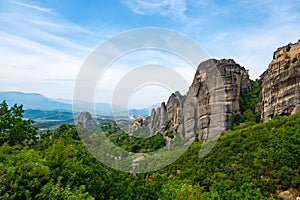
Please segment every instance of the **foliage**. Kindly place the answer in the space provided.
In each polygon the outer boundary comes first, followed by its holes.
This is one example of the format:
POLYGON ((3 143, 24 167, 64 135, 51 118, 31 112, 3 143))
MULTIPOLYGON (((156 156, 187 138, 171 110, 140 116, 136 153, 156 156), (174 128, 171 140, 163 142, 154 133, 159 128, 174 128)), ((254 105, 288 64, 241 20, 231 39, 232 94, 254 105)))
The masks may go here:
POLYGON ((288 54, 285 54, 285 59, 289 59, 290 58, 288 54))
POLYGON ((8 106, 4 100, 0 105, 0 145, 2 145, 7 142, 10 145, 23 144, 27 144, 35 140, 36 138, 36 132, 37 128, 33 126, 34 121, 30 120, 26 120, 22 118, 24 110, 23 111, 22 105, 19 106, 16 104, 10 108, 8 108, 8 106))
POLYGON ((230 129, 233 130, 237 129, 240 125, 240 123, 245 123, 248 125, 252 125, 260 122, 260 112, 256 112, 256 107, 259 102, 261 102, 261 97, 260 99, 259 95, 261 88, 257 82, 251 80, 250 83, 250 90, 242 93, 241 95, 240 110, 241 114, 234 115, 232 118, 230 129))
POLYGON ((291 48, 291 43, 289 43, 286 48, 286 51, 289 52, 291 48))
MULTIPOLYGON (((202 142, 195 142, 189 148, 176 162, 158 171, 133 176, 127 173, 114 170, 105 166, 94 158, 85 148, 79 138, 75 125, 63 125, 53 132, 47 132, 42 135, 40 140, 30 146, 19 144, 12 146, 7 143, 0 145, 0 198, 5 199, 147 199, 246 199, 268 199, 272 198, 279 199, 277 191, 291 189, 296 192, 300 190, 300 147, 300 114, 284 117, 277 117, 273 120, 222 134, 212 151, 204 158, 199 158, 199 152, 202 142)), ((159 143, 164 141, 161 135, 156 135, 150 138, 141 138, 137 140, 119 131, 112 133, 108 127, 107 134, 111 140, 122 147, 130 150, 134 148, 146 151, 161 147, 159 143)), ((249 113, 247 119, 253 119, 249 113)), ((170 154, 175 152, 166 152, 170 154)))
POLYGON ((184 191, 185 195, 181 195, 178 190, 178 196, 187 196, 179 199, 199 199, 199 196, 192 194, 197 192, 195 188, 198 184, 204 189, 201 190, 200 199, 269 199, 271 193, 275 199, 278 199, 277 190, 286 190, 293 187, 297 191, 300 185, 299 169, 300 163, 300 151, 299 147, 300 141, 300 114, 288 117, 280 117, 267 123, 263 123, 234 131, 230 131, 221 135, 216 145, 206 158, 202 159, 197 158, 201 143, 194 143, 186 153, 177 161, 162 171, 168 172, 174 175, 173 180, 193 180, 192 184, 189 184, 184 191), (177 169, 181 170, 180 174, 176 175, 177 169))
POLYGON ((151 137, 145 138, 138 138, 131 136, 130 136, 126 133, 120 133, 118 134, 113 134, 109 136, 109 139, 115 144, 119 146, 128 151, 136 153, 141 152, 141 153, 152 152, 162 148, 165 146, 165 141, 162 135, 161 134, 157 134, 151 137))
POLYGON ((287 62, 284 66, 284 68, 285 70, 289 68, 290 66, 289 62, 288 64, 287 62))
POLYGON ((109 134, 113 134, 121 131, 122 132, 114 120, 102 119, 104 120, 98 120, 98 123, 101 128, 103 132, 108 132, 109 134))
POLYGON ((295 57, 292 59, 292 63, 294 63, 298 61, 298 59, 299 58, 295 57))

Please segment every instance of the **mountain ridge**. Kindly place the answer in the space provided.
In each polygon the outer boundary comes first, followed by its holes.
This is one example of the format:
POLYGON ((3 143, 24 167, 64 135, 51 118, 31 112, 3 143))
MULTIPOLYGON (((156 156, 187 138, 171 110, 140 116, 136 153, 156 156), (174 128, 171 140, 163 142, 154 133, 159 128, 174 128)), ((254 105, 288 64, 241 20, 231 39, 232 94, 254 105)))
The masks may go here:
POLYGON ((66 110, 71 110, 72 106, 68 104, 58 102, 50 99, 41 94, 35 93, 25 93, 17 91, 3 91, 5 92, 0 92, 0 101, 1 101, 5 100, 8 105, 11 106, 15 104, 16 103, 21 104, 23 105, 23 109, 46 110, 59 110, 57 109, 66 110))
MULTIPOLYGON (((64 113, 64 116, 72 116, 73 112, 77 112, 86 111, 86 107, 94 107, 97 115, 109 116, 113 116, 113 108, 111 104, 98 102, 94 103, 81 102, 77 105, 73 111, 73 100, 67 99, 56 99, 45 97, 44 95, 37 93, 28 93, 17 91, 0 91, 0 102, 5 100, 8 106, 13 106, 15 103, 22 104, 25 111, 24 116, 26 118, 31 118, 35 120, 46 119, 53 119, 54 116, 60 113, 64 113)), ((126 116, 131 115, 136 118, 140 116, 146 117, 150 112, 151 109, 157 105, 157 104, 144 108, 136 109, 129 109, 127 112, 126 108, 122 108, 117 106, 114 107, 114 112, 119 116, 126 116)), ((57 119, 58 120, 62 119, 60 115, 57 119)), ((64 117, 65 121, 67 119, 64 117)))

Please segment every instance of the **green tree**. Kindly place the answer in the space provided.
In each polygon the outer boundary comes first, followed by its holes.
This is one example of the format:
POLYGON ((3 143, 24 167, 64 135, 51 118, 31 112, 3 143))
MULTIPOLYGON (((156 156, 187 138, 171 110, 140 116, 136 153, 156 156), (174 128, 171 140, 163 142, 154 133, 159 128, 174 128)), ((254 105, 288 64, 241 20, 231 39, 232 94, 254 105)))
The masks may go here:
POLYGON ((24 144, 28 144, 36 139, 36 133, 37 127, 33 126, 33 120, 27 120, 23 119, 23 113, 24 111, 22 105, 17 106, 19 105, 16 104, 10 108, 9 109, 7 104, 4 100, 0 105, 0 145, 2 145, 7 142, 9 145, 24 144))
POLYGON ((34 198, 36 194, 40 193, 44 185, 49 181, 50 177, 50 170, 48 166, 46 166, 46 160, 42 159, 40 153, 32 149, 24 148, 22 149, 20 145, 18 145, 11 147, 6 143, 0 147, 0 195, 1 199, 29 199, 34 198))

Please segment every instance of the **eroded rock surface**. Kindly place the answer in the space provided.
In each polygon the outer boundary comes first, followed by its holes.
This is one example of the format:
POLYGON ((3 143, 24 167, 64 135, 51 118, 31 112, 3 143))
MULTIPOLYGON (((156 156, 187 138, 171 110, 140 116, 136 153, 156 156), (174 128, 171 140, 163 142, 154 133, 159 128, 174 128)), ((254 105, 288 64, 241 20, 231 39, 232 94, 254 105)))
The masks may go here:
POLYGON ((232 115, 240 113, 240 109, 239 105, 242 92, 249 89, 250 85, 250 79, 249 81, 248 71, 243 68, 231 59, 221 59, 223 60, 210 59, 210 60, 203 62, 199 65, 192 84, 188 92, 183 108, 185 138, 193 137, 193 135, 198 135, 199 139, 204 140, 214 137, 223 131, 228 130, 231 120, 232 115))
POLYGON ((183 121, 183 115, 182 110, 183 112, 183 107, 184 97, 178 92, 174 92, 169 98, 167 102, 167 107, 166 105, 167 111, 167 120, 170 124, 170 127, 173 132, 176 132, 178 128, 178 127, 183 121))
POLYGON ((261 112, 262 110, 262 120, 267 121, 271 119, 275 115, 288 115, 300 112, 300 46, 300 40, 296 43, 281 47, 277 49, 274 53, 272 62, 269 65, 267 70, 261 75, 260 80, 262 87, 261 96, 262 94, 261 112))
POLYGON ((247 70, 242 67, 231 59, 223 59, 221 60, 211 59, 201 63, 198 67, 192 84, 190 87, 186 97, 183 96, 177 92, 173 93, 169 98, 167 104, 162 103, 161 107, 152 110, 151 115, 146 119, 152 134, 159 133, 164 134, 165 128, 165 123, 167 120, 170 129, 184 139, 194 139, 196 135, 202 140, 214 137, 223 131, 227 130, 230 125, 232 114, 238 114, 240 110, 239 105, 242 91, 247 91, 250 87, 250 81, 247 70))
POLYGON ((157 109, 152 109, 151 114, 148 118, 145 119, 145 121, 148 125, 150 130, 150 135, 153 135, 157 133, 163 133, 164 128, 164 124, 167 118, 167 112, 165 103, 163 102, 160 107, 156 108, 157 109))

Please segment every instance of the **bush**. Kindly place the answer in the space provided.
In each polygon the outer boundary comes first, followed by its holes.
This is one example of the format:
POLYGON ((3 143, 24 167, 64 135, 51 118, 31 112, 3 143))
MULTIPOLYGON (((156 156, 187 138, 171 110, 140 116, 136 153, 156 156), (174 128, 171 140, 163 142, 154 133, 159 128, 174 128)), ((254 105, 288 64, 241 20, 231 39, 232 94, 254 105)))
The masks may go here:
POLYGON ((289 68, 290 66, 289 62, 288 64, 287 62, 284 66, 284 68, 285 70, 289 68))
POLYGON ((289 59, 290 58, 288 54, 285 54, 285 59, 289 59))
POLYGON ((291 44, 288 44, 286 48, 286 51, 289 52, 291 48, 291 44))
POLYGON ((297 57, 295 57, 292 59, 292 63, 294 63, 298 61, 297 57))

